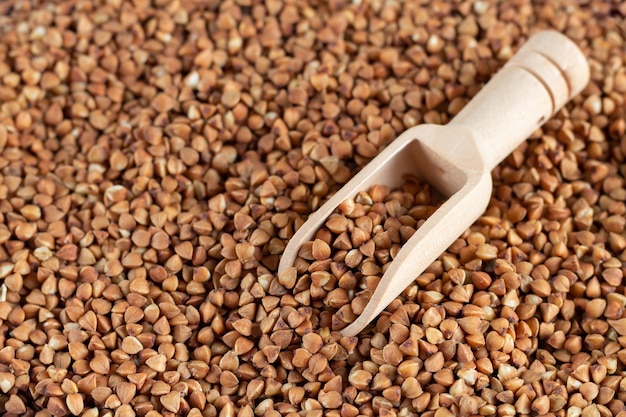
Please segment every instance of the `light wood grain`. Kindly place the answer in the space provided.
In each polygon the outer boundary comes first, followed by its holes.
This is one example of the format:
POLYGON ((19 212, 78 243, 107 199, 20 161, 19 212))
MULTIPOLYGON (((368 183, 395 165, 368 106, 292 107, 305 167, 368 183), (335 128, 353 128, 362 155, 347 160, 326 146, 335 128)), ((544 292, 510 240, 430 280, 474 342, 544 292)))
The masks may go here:
POLYGON ((357 334, 411 284, 451 244, 480 216, 488 204, 492 187, 490 171, 565 104, 585 87, 589 79, 589 67, 583 54, 572 41, 557 32, 545 31, 534 35, 447 126, 421 125, 407 130, 356 175, 317 211, 313 213, 287 244, 279 265, 279 274, 294 263, 301 245, 312 238, 328 217, 340 203, 375 184, 398 185, 404 173, 416 174, 449 198, 417 231, 404 245, 385 273, 362 314, 340 333, 349 336, 357 334))

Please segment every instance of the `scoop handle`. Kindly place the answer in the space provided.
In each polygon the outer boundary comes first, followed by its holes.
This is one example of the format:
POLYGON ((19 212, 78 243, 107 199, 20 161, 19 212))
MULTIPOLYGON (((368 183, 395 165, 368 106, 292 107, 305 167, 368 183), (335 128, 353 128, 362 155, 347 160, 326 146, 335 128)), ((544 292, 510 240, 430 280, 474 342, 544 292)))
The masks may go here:
POLYGON ((582 52, 574 42, 565 36, 555 31, 543 31, 534 35, 521 47, 517 53, 460 112, 448 125, 462 126, 472 131, 486 166, 490 171, 509 155, 527 138, 572 98, 581 92, 589 80, 589 66, 582 52))

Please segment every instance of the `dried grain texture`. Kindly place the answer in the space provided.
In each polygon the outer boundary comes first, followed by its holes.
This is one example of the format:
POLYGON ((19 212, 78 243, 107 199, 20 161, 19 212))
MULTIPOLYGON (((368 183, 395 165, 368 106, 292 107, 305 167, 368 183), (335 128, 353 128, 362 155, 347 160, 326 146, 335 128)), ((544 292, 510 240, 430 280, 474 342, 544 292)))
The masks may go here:
MULTIPOLYGON (((623 283, 626 234, 625 5, 602 0, 515 1, 251 0, 164 1, 74 0, 51 2, 6 0, 0 3, 0 389, 0 413, 25 416, 150 417, 354 416, 486 416, 623 417, 626 398, 626 289, 623 283), (533 32, 552 27, 573 39, 589 58, 592 80, 587 88, 493 171, 493 198, 485 214, 357 338, 341 338, 333 325, 333 309, 359 308, 349 291, 317 291, 327 275, 295 270, 276 277, 277 263, 286 243, 304 219, 402 131, 419 123, 447 123, 533 32)), ((310 249, 310 263, 325 264, 331 246, 323 235, 310 249)), ((325 226, 337 235, 350 225, 339 219, 325 226)), ((367 245, 367 235, 356 234, 345 245, 367 245)), ((382 262, 366 269, 376 277, 382 262)))

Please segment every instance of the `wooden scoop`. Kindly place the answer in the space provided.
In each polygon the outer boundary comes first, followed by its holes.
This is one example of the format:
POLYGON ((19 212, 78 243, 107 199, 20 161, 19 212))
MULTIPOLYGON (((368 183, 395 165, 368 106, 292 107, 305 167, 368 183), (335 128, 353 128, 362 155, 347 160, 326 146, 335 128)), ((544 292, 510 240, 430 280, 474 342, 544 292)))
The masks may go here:
POLYGON ((328 217, 341 202, 376 184, 398 187, 404 174, 413 174, 431 184, 435 189, 448 198, 423 224, 404 245, 388 267, 364 310, 356 320, 340 332, 347 336, 356 335, 403 291, 480 216, 488 205, 492 189, 491 170, 512 152, 530 135, 587 85, 589 78, 589 67, 583 54, 573 42, 558 32, 544 31, 531 37, 515 55, 462 110, 447 126, 425 124, 408 129, 357 174, 305 222, 288 243, 279 265, 279 274, 294 263, 301 245, 312 239, 328 217))

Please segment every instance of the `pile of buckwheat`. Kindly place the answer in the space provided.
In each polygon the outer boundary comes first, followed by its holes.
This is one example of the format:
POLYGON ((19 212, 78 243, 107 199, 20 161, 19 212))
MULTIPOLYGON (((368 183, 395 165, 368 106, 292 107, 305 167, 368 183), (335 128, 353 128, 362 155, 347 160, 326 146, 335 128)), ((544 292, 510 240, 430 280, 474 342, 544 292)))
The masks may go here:
MULTIPOLYGON (((312 241, 304 244, 300 249, 294 266, 279 275, 278 282, 295 293, 296 300, 305 305, 310 305, 320 311, 320 327, 329 327, 333 330, 341 330, 362 312, 386 270, 401 248, 428 217, 436 210, 438 201, 428 184, 420 186, 418 178, 407 177, 400 188, 391 191, 387 186, 375 185, 366 192, 359 192, 356 198, 344 201, 328 219, 312 241), (324 311, 330 311, 330 323, 326 320, 329 316, 324 311)), ((427 299, 422 299, 421 303, 433 303, 427 299)))
POLYGON ((626 416, 626 268, 626 134, 626 5, 617 1, 274 0, 7 0, 0 3, 0 411, 6 416, 207 417, 508 416, 595 417, 626 416), (447 123, 533 32, 553 27, 573 39, 588 57, 592 72, 589 86, 493 172, 494 194, 486 213, 358 337, 342 337, 338 332, 360 312, 390 260, 437 205, 428 186, 411 177, 394 189, 376 186, 343 203, 287 272, 277 275, 277 264, 288 240, 309 215, 401 132, 419 123, 447 123))

